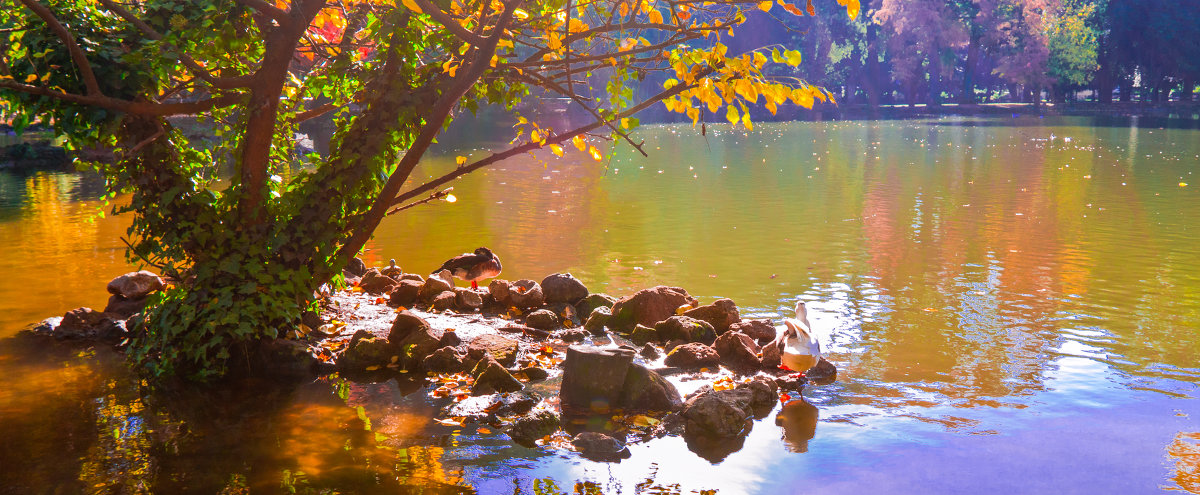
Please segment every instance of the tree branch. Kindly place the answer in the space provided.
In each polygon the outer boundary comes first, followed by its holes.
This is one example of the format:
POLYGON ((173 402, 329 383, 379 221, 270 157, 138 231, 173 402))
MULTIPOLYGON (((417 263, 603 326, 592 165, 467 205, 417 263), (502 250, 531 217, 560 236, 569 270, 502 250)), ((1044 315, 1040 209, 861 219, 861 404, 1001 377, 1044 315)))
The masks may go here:
POLYGON ((47 7, 34 0, 18 0, 32 11, 48 25, 51 30, 66 46, 74 63, 79 70, 89 96, 101 96, 102 92, 91 66, 82 50, 72 35, 47 7))
MULTIPOLYGON (((388 206, 400 204, 424 193, 432 190, 464 175, 502 160, 540 148, 546 144, 558 144, 600 128, 604 124, 600 122, 594 122, 563 134, 559 134, 549 138, 543 144, 535 143, 526 143, 469 164, 456 168, 452 171, 440 177, 397 196, 389 202, 388 206)), ((649 107, 658 102, 692 88, 697 85, 681 83, 653 96, 617 115, 616 118, 624 118, 635 114, 649 107)), ((706 68, 697 77, 703 77, 715 72, 715 68, 706 68)))
POLYGON ((242 95, 235 94, 188 102, 168 103, 161 103, 126 100, 104 96, 81 95, 53 90, 48 88, 19 83, 13 80, 1 79, 0 88, 6 88, 27 93, 120 112, 139 115, 156 116, 188 115, 216 108, 234 105, 242 99, 242 95))
POLYGON ((288 12, 278 8, 262 0, 233 0, 237 3, 255 10, 265 15, 274 20, 280 27, 291 28, 294 23, 288 12))
POLYGON ((465 42, 475 46, 481 45, 485 40, 484 38, 467 30, 460 24, 434 4, 428 0, 414 0, 418 7, 420 7, 423 13, 429 16, 459 38, 465 42))
MULTIPOLYGON (((166 45, 171 49, 178 52, 180 61, 187 67, 192 74, 216 88, 221 89, 229 89, 249 87, 254 79, 252 75, 245 75, 234 77, 227 77, 219 78, 214 76, 191 57, 173 45, 166 45)), ((131 12, 110 0, 99 0, 101 4, 127 21, 151 39, 157 41, 162 40, 163 36, 131 12)))

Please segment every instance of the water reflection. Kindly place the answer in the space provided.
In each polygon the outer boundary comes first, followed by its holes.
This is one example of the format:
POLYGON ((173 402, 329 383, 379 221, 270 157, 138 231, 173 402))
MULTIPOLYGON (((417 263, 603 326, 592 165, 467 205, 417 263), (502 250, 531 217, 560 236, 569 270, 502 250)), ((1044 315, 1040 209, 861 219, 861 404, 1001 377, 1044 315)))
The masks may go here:
MULTIPOLYGON (((1027 492, 1145 490, 1165 483, 1196 491, 1194 449, 1196 427, 1174 410, 1196 411, 1200 313, 1199 193, 1192 175, 1200 157, 1200 133, 1187 126, 1123 126, 1080 119, 990 119, 974 126, 959 118, 922 121, 765 124, 748 133, 716 126, 701 138, 689 126, 651 127, 644 134, 653 157, 644 160, 621 150, 610 163, 538 154, 456 182, 459 203, 419 208, 386 220, 365 257, 374 265, 395 257, 407 271, 426 273, 450 255, 488 244, 505 259, 505 277, 538 279, 553 271, 570 271, 594 290, 621 294, 660 282, 684 287, 704 301, 731 296, 747 318, 788 316, 796 298, 809 300, 813 325, 826 330, 830 358, 839 366, 839 381, 805 391, 805 398, 765 413, 744 439, 705 449, 672 437, 632 447, 632 459, 602 466, 564 453, 518 447, 500 436, 430 424, 436 407, 424 399, 418 382, 354 383, 344 401, 325 382, 282 388, 257 383, 203 391, 144 389, 107 353, 7 341, 0 343, 0 373, 21 378, 0 389, 0 433, 12 447, 0 454, 0 482, 15 491, 276 491, 280 489, 375 492, 416 490, 538 493, 683 493, 720 487, 722 493, 786 492, 808 482, 833 492, 1005 490, 1027 492)), ((85 222, 97 207, 85 178, 69 174, 0 175, 0 338, 27 324, 76 306, 104 304, 103 281, 126 270, 119 241, 128 221, 108 218, 85 222)), ((462 148, 425 161, 415 175, 426 178, 454 165, 453 156, 482 151, 462 148)))

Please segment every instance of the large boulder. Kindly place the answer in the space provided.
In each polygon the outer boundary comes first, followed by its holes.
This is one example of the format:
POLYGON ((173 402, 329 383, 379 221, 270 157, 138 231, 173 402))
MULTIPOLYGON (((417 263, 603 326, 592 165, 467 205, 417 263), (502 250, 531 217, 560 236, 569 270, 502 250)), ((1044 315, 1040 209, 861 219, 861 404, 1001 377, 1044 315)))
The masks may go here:
POLYGON ((490 356, 497 360, 502 366, 511 366, 515 363, 517 355, 519 351, 519 344, 516 340, 496 334, 484 334, 469 342, 468 347, 468 354, 471 359, 482 360, 486 356, 490 356))
POLYGON ((735 303, 730 299, 720 299, 709 305, 700 306, 687 311, 683 315, 710 323, 718 334, 723 333, 729 329, 730 325, 741 321, 738 309, 735 303))
POLYGON ((576 435, 572 441, 573 447, 585 458, 602 462, 617 461, 630 457, 631 453, 622 441, 607 434, 598 432, 585 431, 576 435))
POLYGON ((822 357, 813 367, 806 371, 805 375, 816 384, 824 384, 833 382, 836 378, 837 374, 837 367, 822 357))
POLYGON ((540 307, 544 304, 544 298, 542 289, 538 283, 534 281, 526 279, 522 279, 513 283, 509 295, 511 305, 521 309, 528 309, 540 307))
POLYGON ((684 289, 675 287, 658 286, 642 290, 630 296, 618 300, 611 309, 611 316, 607 323, 608 328, 621 332, 627 332, 633 329, 636 324, 652 326, 676 314, 676 310, 681 306, 698 304, 697 300, 689 295, 684 289))
POLYGON ((132 272, 121 275, 111 280, 107 285, 107 290, 110 294, 119 295, 126 299, 140 299, 155 291, 163 289, 165 285, 161 278, 157 275, 149 271, 141 270, 143 271, 132 272))
POLYGON ((359 286, 365 292, 369 294, 381 294, 389 292, 397 285, 397 280, 382 274, 378 269, 371 268, 364 274, 360 280, 359 286))
POLYGON ((555 312, 545 309, 530 312, 526 317, 526 325, 534 328, 548 331, 557 328, 560 324, 560 318, 555 312))
POLYGON ((54 335, 59 338, 90 338, 94 332, 94 329, 100 325, 107 317, 104 313, 95 311, 87 307, 81 307, 67 312, 55 330, 54 335))
POLYGON ((707 344, 712 344, 716 337, 716 332, 712 325, 705 321, 685 316, 672 316, 653 326, 658 334, 658 338, 663 341, 667 341, 679 339, 689 342, 697 342, 707 344))
POLYGON ((729 330, 744 333, 757 341, 760 345, 774 340, 776 336, 776 329, 769 319, 753 319, 751 320, 744 320, 734 323, 729 326, 729 330))
POLYGON ((584 341, 590 334, 587 330, 581 329, 563 329, 565 330, 560 330, 552 334, 552 337, 559 339, 565 342, 575 343, 584 341))
POLYGON ((569 273, 558 273, 547 276, 542 280, 541 285, 544 297, 546 303, 566 303, 573 304, 588 296, 589 292, 585 285, 569 273))
POLYGON ((687 343, 689 344, 680 345, 671 350, 667 355, 663 363, 669 366, 689 369, 707 367, 715 367, 719 365, 720 361, 720 356, 714 348, 700 343, 687 343))
POLYGON ((112 315, 116 318, 123 319, 127 319, 143 310, 147 303, 147 298, 131 299, 127 299, 119 295, 111 295, 103 312, 112 315))
POLYGON ((781 364, 781 350, 779 346, 771 343, 761 346, 761 366, 765 368, 778 368, 781 364))
POLYGON ((685 436, 696 436, 723 437, 740 436, 748 432, 751 418, 763 416, 773 408, 777 399, 777 388, 771 380, 761 377, 741 384, 733 389, 716 391, 710 387, 706 387, 689 396, 679 415, 685 420, 685 436))
POLYGON ((443 331, 432 328, 422 319, 405 311, 398 315, 389 334, 388 340, 396 346, 405 360, 404 365, 405 369, 416 369, 425 358, 441 347, 443 331))
POLYGON ((640 364, 632 364, 628 369, 622 388, 618 403, 621 408, 627 412, 636 411, 651 411, 670 412, 679 409, 682 405, 682 399, 677 389, 660 375, 640 364))
POLYGON ((523 446, 531 448, 535 447, 535 441, 552 433, 559 428, 561 421, 559 415, 551 410, 539 408, 529 414, 516 419, 510 426, 507 433, 515 442, 523 446))
POLYGON ((418 299, 420 291, 423 285, 423 282, 405 279, 399 281, 390 294, 389 297, 388 305, 392 307, 411 307, 418 299))
POLYGON ((426 302, 431 302, 441 293, 453 290, 453 286, 440 277, 435 276, 431 276, 424 282, 419 291, 419 299, 426 302))
POLYGON ((636 345, 644 345, 650 342, 655 342, 660 340, 658 331, 654 328, 639 324, 629 333, 629 340, 636 345))
POLYGON ((753 371, 759 369, 762 363, 759 354, 759 347, 752 338, 739 332, 729 331, 718 336, 713 347, 720 356, 721 363, 732 369, 742 371, 753 371))
POLYGON ((601 348, 573 345, 568 348, 565 359, 562 364, 564 370, 560 391, 560 401, 563 409, 578 412, 605 413, 618 406, 628 371, 633 361, 634 351, 623 348, 601 348))

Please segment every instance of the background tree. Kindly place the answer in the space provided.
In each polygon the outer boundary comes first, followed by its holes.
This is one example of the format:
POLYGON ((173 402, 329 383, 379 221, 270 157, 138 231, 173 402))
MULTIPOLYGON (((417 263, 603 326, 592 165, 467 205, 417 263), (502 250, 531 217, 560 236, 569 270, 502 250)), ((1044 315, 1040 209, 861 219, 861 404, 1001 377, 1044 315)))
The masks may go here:
MULTIPOLYGON (((107 145, 117 150, 114 162, 96 165, 107 175, 111 195, 130 195, 118 212, 132 212, 130 254, 183 281, 151 303, 129 349, 152 372, 208 377, 224 372, 231 357, 255 352, 256 343, 282 335, 313 302, 314 289, 333 278, 359 252, 388 211, 434 195, 446 182, 504 159, 544 147, 561 156, 570 146, 601 160, 605 143, 619 140, 641 150, 628 131, 637 124, 632 115, 659 102, 697 123, 701 107, 749 128, 748 105, 761 104, 773 112, 787 101, 809 107, 831 95, 795 77, 767 77, 762 70, 770 63, 798 66, 800 53, 777 46, 732 53, 724 43, 752 10, 771 11, 773 2, 743 0, 402 0, 402 4, 315 0, 160 0, 156 1, 0 0, 0 95, 19 111, 18 128, 35 118, 50 124, 74 146, 107 145), (559 95, 584 108, 595 120, 573 129, 552 129, 520 116, 512 147, 405 190, 413 169, 447 123, 463 112, 494 104, 509 111, 530 94, 559 95), (328 156, 298 155, 292 141, 299 122, 332 113, 336 128, 328 156), (653 94, 635 100, 627 84, 654 72, 670 78, 653 94), (213 130, 214 142, 194 142, 177 128, 181 115, 213 130), (606 90, 588 89, 588 81, 606 80, 606 90)), ((854 17, 857 0, 838 0, 854 17)), ((779 1, 787 12, 803 14, 797 6, 779 1)))

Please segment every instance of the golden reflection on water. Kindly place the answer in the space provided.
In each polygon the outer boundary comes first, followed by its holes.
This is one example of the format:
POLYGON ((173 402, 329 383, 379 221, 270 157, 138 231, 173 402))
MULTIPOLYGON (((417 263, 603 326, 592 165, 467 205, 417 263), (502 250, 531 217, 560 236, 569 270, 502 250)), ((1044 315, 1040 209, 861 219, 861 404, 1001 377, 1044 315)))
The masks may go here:
MULTIPOLYGON (((650 126, 644 133, 653 156, 645 160, 620 150, 610 163, 545 154, 509 162, 454 183, 459 202, 421 207, 385 220, 365 257, 374 266, 393 258, 407 271, 426 274, 451 255, 489 245, 504 261, 504 277, 537 279, 556 271, 571 271, 593 290, 621 294, 659 283, 684 287, 704 301, 731 296, 748 317, 788 316, 796 298, 806 299, 840 373, 838 383, 813 389, 757 424, 743 447, 714 465, 686 451, 683 441, 666 439, 605 472, 626 481, 647 478, 644 492, 680 493, 720 485, 733 492, 772 485, 774 477, 808 479, 852 470, 862 451, 897 449, 896 437, 921 445, 903 454, 938 466, 972 436, 1025 452, 1037 463, 1038 443, 1019 434, 1054 414, 1131 425, 1130 431, 1171 429, 1164 439, 1149 433, 1125 437, 1144 459, 1161 462, 1162 446, 1178 431, 1194 431, 1139 410, 1157 397, 1195 397, 1200 319, 1200 189, 1176 185, 1200 163, 1200 134, 1194 129, 1155 129, 1059 122, 942 119, 922 121, 763 124, 750 134, 715 126, 702 138, 686 126, 650 126)), ((448 493, 486 486, 477 471, 521 479, 516 491, 614 493, 629 485, 573 481, 605 476, 554 454, 515 450, 508 442, 431 427, 435 408, 405 383, 354 384, 344 402, 324 382, 289 391, 147 392, 127 384, 121 367, 67 351, 0 344, 0 373, 23 377, 0 389, 0 431, 13 448, 0 455, 0 464, 16 468, 0 477, 14 487, 56 487, 64 491, 278 490, 283 485, 295 488, 385 490, 423 484, 448 493)), ((96 211, 88 181, 72 174, 37 174, 0 185, 20 198, 0 198, 0 211, 0 338, 27 324, 81 305, 103 307, 105 280, 126 270, 120 244, 127 219, 83 220, 96 211)), ((1172 472, 1102 470, 1096 482, 1137 479, 1142 488, 1166 480, 1196 492, 1196 434, 1180 433, 1167 449, 1172 472)), ((423 162, 416 175, 430 176, 453 165, 454 150, 423 162)), ((1105 446, 1083 433, 1055 438, 1090 452, 1105 446)), ((1066 477, 1074 469, 1046 461, 1048 476, 1066 477)), ((991 466, 1020 460, 988 459, 991 466)))

